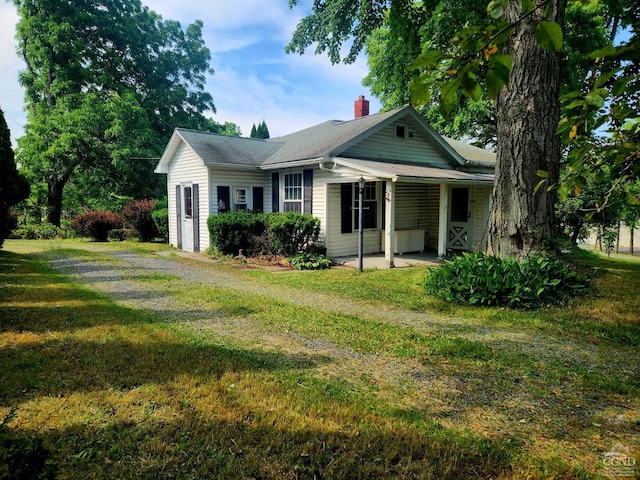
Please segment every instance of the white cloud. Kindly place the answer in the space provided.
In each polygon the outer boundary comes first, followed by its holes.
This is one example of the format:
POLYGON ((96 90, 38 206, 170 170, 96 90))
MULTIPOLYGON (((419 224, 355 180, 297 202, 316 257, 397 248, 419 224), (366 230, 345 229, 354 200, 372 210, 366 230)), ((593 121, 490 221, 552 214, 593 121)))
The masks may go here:
MULTIPOLYGON (((206 45, 212 50, 212 67, 216 72, 207 84, 217 108, 216 122, 230 121, 239 124, 244 135, 249 135, 252 124, 265 120, 274 138, 331 119, 348 119, 353 117, 353 103, 360 94, 369 96, 369 92, 360 84, 367 71, 366 61, 361 57, 354 65, 332 65, 326 55, 317 56, 310 52, 304 55, 285 55, 284 49, 301 17, 308 10, 308 2, 304 1, 291 12, 285 0, 245 0, 208 2, 200 0, 142 0, 145 4, 165 18, 180 21, 183 27, 197 19, 203 20, 205 27, 203 33, 206 45)), ((23 111, 23 92, 17 81, 18 72, 23 66, 15 51, 14 33, 17 16, 13 5, 0 1, 0 44, 4 46, 0 51, 0 103, 5 113, 14 138, 22 135, 26 117, 23 111)), ((371 113, 379 111, 379 103, 371 98, 371 113)))
POLYGON ((0 49, 0 104, 11 132, 14 145, 16 138, 22 136, 24 126, 26 122, 26 115, 23 109, 24 90, 18 84, 18 72, 24 68, 24 63, 17 55, 16 51, 17 43, 15 39, 15 27, 18 17, 14 6, 5 2, 0 2, 0 45, 3 45, 0 49))

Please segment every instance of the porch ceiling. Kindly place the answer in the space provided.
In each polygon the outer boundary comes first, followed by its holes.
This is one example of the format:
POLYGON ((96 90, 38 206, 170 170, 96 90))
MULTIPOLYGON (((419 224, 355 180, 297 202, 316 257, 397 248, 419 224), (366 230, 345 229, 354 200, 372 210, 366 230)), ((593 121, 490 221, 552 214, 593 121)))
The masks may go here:
POLYGON ((390 179, 395 182, 440 183, 490 184, 493 184, 494 176, 492 173, 477 173, 467 172, 451 169, 446 169, 424 166, 402 164, 388 163, 377 161, 337 157, 332 159, 337 166, 345 167, 369 176, 378 177, 382 179, 390 179))

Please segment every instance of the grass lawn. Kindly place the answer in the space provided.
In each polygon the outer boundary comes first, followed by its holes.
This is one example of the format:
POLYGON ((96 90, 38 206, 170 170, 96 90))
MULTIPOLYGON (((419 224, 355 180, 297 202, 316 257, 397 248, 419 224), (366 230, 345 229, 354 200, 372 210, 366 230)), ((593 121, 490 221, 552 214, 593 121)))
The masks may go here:
POLYGON ((207 263, 171 256, 175 264, 234 276, 247 289, 184 283, 171 273, 140 274, 126 281, 143 286, 149 297, 169 299, 177 312, 197 312, 186 322, 151 309, 130 307, 52 270, 46 263, 68 257, 119 264, 110 252, 127 249, 152 258, 166 246, 133 243, 103 244, 45 241, 7 241, 0 255, 0 424, 0 478, 4 478, 9 462, 25 458, 32 468, 42 458, 62 478, 279 478, 572 479, 607 478, 602 456, 619 443, 640 458, 640 261, 588 257, 579 261, 593 272, 594 293, 564 307, 522 311, 450 305, 423 294, 424 268, 365 271, 272 272, 239 268, 225 262, 207 263), (298 303, 295 299, 321 294, 328 304, 298 303), (356 313, 331 307, 342 301, 358 308, 356 313))

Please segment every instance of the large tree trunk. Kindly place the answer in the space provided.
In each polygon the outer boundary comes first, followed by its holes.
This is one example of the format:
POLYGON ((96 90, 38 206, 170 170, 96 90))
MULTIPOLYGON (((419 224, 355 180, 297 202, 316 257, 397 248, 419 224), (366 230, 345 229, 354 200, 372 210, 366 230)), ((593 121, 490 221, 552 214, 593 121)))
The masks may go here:
POLYGON ((60 227, 62 208, 63 191, 68 178, 60 178, 53 176, 48 181, 47 210, 47 222, 58 227, 60 227))
MULTIPOLYGON (((545 19, 541 8, 519 23, 505 46, 505 52, 511 55, 513 65, 508 85, 499 93, 496 104, 497 130, 497 159, 488 238, 488 253, 501 257, 514 257, 521 259, 542 248, 545 239, 554 237, 554 214, 555 192, 547 190, 547 186, 558 182, 560 158, 560 138, 555 134, 559 119, 560 55, 541 49, 536 43, 535 34, 536 27, 541 20, 554 20, 561 24, 567 0, 553 0, 550 14, 545 19), (538 169, 547 172, 549 176, 547 185, 533 192, 540 179, 537 173, 538 169)), ((505 11, 505 18, 512 23, 521 16, 521 1, 510 1, 505 11)))

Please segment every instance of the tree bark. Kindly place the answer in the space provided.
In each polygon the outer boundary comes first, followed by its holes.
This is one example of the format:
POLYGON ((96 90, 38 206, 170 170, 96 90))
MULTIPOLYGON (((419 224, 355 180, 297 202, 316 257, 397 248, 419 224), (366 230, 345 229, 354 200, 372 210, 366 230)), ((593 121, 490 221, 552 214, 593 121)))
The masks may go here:
POLYGON ((60 178, 53 176, 48 181, 47 210, 47 222, 60 228, 62 209, 63 191, 68 178, 60 178))
MULTIPOLYGON (((554 214, 555 192, 547 190, 547 186, 558 184, 561 149, 560 140, 556 133, 560 112, 559 98, 560 84, 560 55, 543 49, 537 45, 535 34, 536 27, 541 20, 553 20, 561 24, 567 0, 554 0, 547 15, 540 9, 520 22, 506 44, 504 51, 511 55, 513 65, 508 85, 499 94, 496 102, 497 134, 498 143, 494 186, 488 238, 488 253, 502 258, 513 257, 521 259, 542 248, 544 239, 554 239, 554 214), (535 187, 541 179, 536 173, 540 170, 547 172, 549 182, 534 193, 535 187)), ((516 22, 522 15, 520 1, 510 1, 505 10, 505 19, 510 22, 516 22)))

